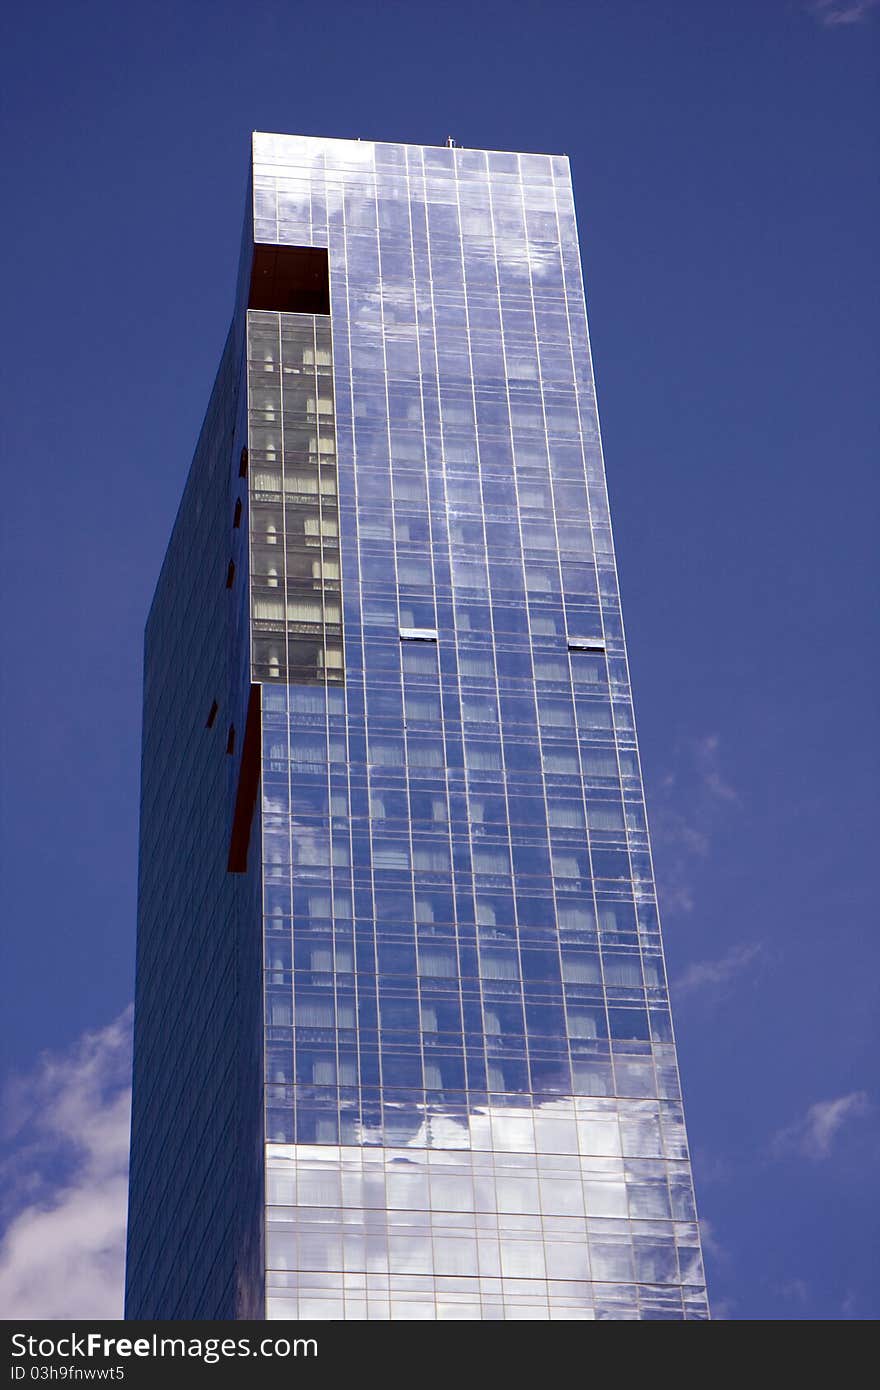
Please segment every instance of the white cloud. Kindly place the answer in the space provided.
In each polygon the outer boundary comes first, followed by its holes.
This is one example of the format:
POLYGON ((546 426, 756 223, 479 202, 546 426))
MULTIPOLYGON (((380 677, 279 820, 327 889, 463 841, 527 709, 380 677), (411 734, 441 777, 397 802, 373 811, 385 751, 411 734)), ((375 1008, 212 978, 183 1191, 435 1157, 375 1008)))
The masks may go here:
POLYGON ((872 1107, 867 1092, 855 1091, 830 1100, 818 1102, 809 1108, 802 1120, 778 1133, 773 1140, 773 1148, 776 1153, 795 1151, 813 1159, 821 1160, 830 1156, 836 1138, 841 1129, 852 1120, 865 1117, 871 1112, 872 1107))
POLYGON ((822 26, 829 27, 857 24, 867 20, 872 11, 880 4, 880 0, 811 0, 809 8, 822 26))
POLYGON ((804 1279, 795 1278, 778 1285, 778 1292, 785 1299, 797 1303, 806 1304, 810 1296, 810 1287, 804 1279))
POLYGON ((16 1078, 6 1087, 4 1153, 0 1173, 3 1189, 4 1232, 0 1244, 0 1303, 7 1319, 46 1319, 117 1318, 122 1316, 130 1101, 131 1008, 103 1029, 85 1034, 64 1054, 44 1054, 31 1074, 16 1078))
POLYGON ((718 991, 744 972, 765 952, 760 943, 747 943, 733 947, 724 955, 714 960, 693 963, 671 984, 672 994, 678 998, 701 991, 718 991))
POLYGON ((712 1223, 704 1217, 699 1220, 699 1224, 701 1244, 704 1252, 710 1255, 716 1260, 723 1261, 728 1258, 727 1252, 719 1241, 712 1223))
POLYGON ((713 1297, 711 1301, 711 1315, 713 1321, 729 1320, 733 1320, 735 1316, 734 1310, 737 1306, 736 1300, 729 1298, 725 1298, 717 1299, 713 1297))
POLYGON ((713 841, 725 814, 740 802, 738 794, 722 774, 719 735, 710 734, 702 737, 683 740, 675 747, 673 767, 662 779, 656 791, 649 788, 648 801, 661 909, 668 913, 689 914, 695 906, 695 878, 698 865, 709 857, 713 841))
POLYGON ((714 800, 738 804, 739 798, 735 790, 721 774, 719 756, 720 737, 716 734, 712 734, 693 741, 694 755, 700 779, 707 794, 714 800))

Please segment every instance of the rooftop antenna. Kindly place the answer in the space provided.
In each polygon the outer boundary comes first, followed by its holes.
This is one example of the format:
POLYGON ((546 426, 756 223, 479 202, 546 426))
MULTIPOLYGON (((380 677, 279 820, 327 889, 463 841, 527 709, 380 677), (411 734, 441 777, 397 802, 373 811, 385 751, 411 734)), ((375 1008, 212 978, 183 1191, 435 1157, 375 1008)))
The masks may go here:
POLYGON ((456 148, 456 141, 451 135, 447 136, 446 143, 447 148, 456 148))

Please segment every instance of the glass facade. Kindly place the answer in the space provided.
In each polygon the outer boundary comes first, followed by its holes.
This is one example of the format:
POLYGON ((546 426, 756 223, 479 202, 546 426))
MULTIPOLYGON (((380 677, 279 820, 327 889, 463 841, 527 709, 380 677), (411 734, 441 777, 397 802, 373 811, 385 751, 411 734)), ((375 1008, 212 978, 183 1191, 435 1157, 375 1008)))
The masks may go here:
MULTIPOLYGON (((702 1319, 708 1316, 653 879, 606 494, 568 160, 558 157, 255 134, 252 207, 223 395, 229 420, 216 471, 218 521, 178 519, 186 565, 193 563, 191 525, 212 552, 200 618, 173 582, 160 587, 148 630, 132 1205, 135 1216, 170 1185, 180 1210, 163 1236, 150 1237, 143 1214, 130 1233, 128 1315, 354 1319, 702 1319), (226 1158, 246 1198, 227 1214, 216 1178, 194 1196, 185 1172, 166 1173, 161 1144, 183 1127, 180 1092, 162 1078, 204 1004, 199 985, 225 967, 211 955, 190 965, 192 990, 169 1031, 159 970, 181 951, 178 917, 217 913, 223 901, 231 950, 228 1009, 244 1039, 235 1057, 197 1057, 192 1075, 215 1087, 222 1069, 238 1121, 226 1158), (247 293, 250 261, 273 247, 279 266, 326 247, 329 314, 300 291, 247 293), (213 1235, 231 1302, 213 1304, 184 1232, 208 1217, 227 1230, 213 1235), (152 669, 182 692, 171 731, 149 700, 152 669), (191 825, 194 803, 217 828, 217 862, 194 864, 203 842, 191 825), (164 1251, 194 1291, 173 1301, 156 1289, 164 1251), (182 672, 175 614, 184 607, 202 645, 182 672), (227 774, 222 790, 188 744, 212 741, 227 774), (190 699, 219 709, 211 730, 185 724, 190 699), (158 809, 147 804, 151 779, 171 778, 158 809)), ((189 1114, 180 1152, 200 1140, 189 1114)))

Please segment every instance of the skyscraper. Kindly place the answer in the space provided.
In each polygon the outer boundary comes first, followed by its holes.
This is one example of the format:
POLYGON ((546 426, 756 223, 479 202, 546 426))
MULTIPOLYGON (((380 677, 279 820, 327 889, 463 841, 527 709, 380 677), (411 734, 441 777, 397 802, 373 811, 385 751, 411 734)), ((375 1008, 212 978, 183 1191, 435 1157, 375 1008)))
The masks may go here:
POLYGON ((568 159, 563 157, 257 134, 235 314, 147 626, 127 1316, 168 1318, 539 1319, 704 1318, 708 1316, 651 864, 606 493, 568 159))

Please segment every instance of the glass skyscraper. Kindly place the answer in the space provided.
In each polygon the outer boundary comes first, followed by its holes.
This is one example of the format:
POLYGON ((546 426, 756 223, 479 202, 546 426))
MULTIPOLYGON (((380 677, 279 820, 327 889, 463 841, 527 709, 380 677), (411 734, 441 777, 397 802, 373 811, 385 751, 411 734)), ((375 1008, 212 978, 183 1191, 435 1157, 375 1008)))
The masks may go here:
POLYGON ((127 1317, 389 1319, 705 1319, 708 1315, 652 871, 606 493, 568 159, 563 157, 257 134, 235 314, 147 626, 127 1317))

